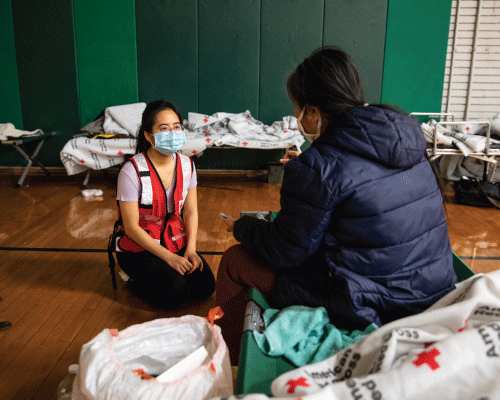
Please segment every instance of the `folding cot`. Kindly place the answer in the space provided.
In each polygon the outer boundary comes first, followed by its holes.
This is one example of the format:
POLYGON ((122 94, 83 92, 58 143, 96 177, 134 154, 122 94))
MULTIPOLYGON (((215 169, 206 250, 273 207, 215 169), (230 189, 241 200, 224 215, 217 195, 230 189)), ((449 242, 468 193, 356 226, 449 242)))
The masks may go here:
MULTIPOLYGON (((249 292, 245 319, 244 330, 241 343, 239 364, 235 392, 237 394, 263 393, 271 397, 270 385, 275 378, 284 373, 297 368, 283 357, 271 357, 264 354, 259 348, 254 338, 252 330, 262 330, 264 326, 262 315, 264 311, 270 307, 268 302, 264 296, 255 289, 251 288, 249 292)), ((457 255, 453 254, 453 266, 459 281, 462 281, 475 274, 457 255)))
POLYGON ((37 156, 43 145, 46 139, 56 135, 58 132, 47 132, 42 134, 22 137, 10 140, 1 140, 0 143, 4 145, 11 145, 27 160, 27 164, 24 170, 22 175, 18 181, 16 188, 19 188, 23 183, 29 171, 33 164, 37 165, 44 171, 46 175, 50 176, 50 173, 45 167, 37 158, 37 156), (19 146, 33 142, 38 142, 37 146, 31 156, 30 156, 19 146))

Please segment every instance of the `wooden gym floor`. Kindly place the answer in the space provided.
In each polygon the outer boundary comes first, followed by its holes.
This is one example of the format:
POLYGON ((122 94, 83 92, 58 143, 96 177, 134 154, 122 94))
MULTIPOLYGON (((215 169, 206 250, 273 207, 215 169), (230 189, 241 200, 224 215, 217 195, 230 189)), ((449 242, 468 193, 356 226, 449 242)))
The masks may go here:
MULTIPOLYGON (((106 328, 121 329, 157 318, 174 317, 189 314, 205 316, 214 304, 214 296, 203 302, 190 304, 171 312, 152 307, 129 292, 118 277, 118 290, 113 292, 105 248, 116 216, 115 177, 106 178, 98 174, 92 176, 88 189, 103 189, 104 195, 98 198, 86 198, 81 195, 80 186, 83 176, 50 178, 30 174, 22 188, 14 189, 12 183, 16 178, 0 174, 0 290, 0 321, 7 320, 13 324, 11 328, 0 333, 0 397, 4 400, 54 400, 57 386, 65 374, 69 365, 78 362, 80 347, 106 328)), ((258 179, 200 176, 198 191, 199 219, 198 252, 220 253, 236 242, 230 233, 225 231, 220 212, 237 217, 243 210, 279 210, 279 185, 270 185, 258 179)), ((498 210, 477 208, 454 204, 452 186, 447 184, 445 194, 449 231, 453 250, 477 273, 499 269, 500 251, 499 247, 500 225, 498 210)), ((205 254, 205 258, 216 275, 221 255, 205 254)))

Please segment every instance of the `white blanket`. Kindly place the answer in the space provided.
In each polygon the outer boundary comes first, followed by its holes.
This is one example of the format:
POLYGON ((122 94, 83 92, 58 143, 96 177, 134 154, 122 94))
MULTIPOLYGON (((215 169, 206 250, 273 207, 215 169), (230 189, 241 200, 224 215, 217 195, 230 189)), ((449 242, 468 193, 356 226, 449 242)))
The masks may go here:
MULTIPOLYGON (((304 143, 304 139, 298 130, 296 118, 292 116, 287 116, 269 126, 265 125, 251 116, 250 111, 241 114, 217 113, 212 116, 194 113, 189 113, 188 120, 184 121, 186 133, 186 144, 180 149, 180 153, 188 156, 201 155, 205 149, 214 146, 221 146, 225 145, 234 147, 260 149, 290 148, 295 145, 299 148, 304 143)), ((66 143, 60 153, 61 159, 69 175, 80 173, 89 169, 98 170, 107 168, 124 163, 124 155, 135 155, 136 142, 135 138, 111 139, 92 139, 84 137, 77 137, 66 143)), ((121 121, 125 125, 132 125, 127 123, 121 121)), ((111 107, 106 110, 115 108, 111 107)))
MULTIPOLYGON (((500 399, 500 270, 486 274, 478 274, 457 285, 456 289, 422 313, 392 322, 379 328, 364 339, 324 361, 296 369, 277 377, 271 385, 272 395, 282 399, 293 397, 305 400, 375 399, 414 400, 500 399)), ((266 395, 256 394, 229 398, 236 399, 261 400, 268 399, 266 395)))
POLYGON ((12 123, 6 123, 4 124, 0 124, 0 140, 8 140, 14 138, 19 138, 39 135, 43 134, 42 130, 38 129, 34 131, 28 131, 20 130, 16 129, 12 123))
MULTIPOLYGON (((439 125, 436 131, 438 145, 449 145, 454 144, 467 157, 473 152, 477 153, 484 152, 486 147, 486 137, 481 135, 485 134, 486 124, 479 124, 472 123, 465 125, 458 125, 452 130, 439 125)), ((425 138, 428 143, 434 143, 434 131, 438 122, 432 119, 427 123, 422 123, 421 127, 424 133, 425 138)), ((498 126, 498 117, 496 114, 491 121, 492 131, 495 132, 493 126, 498 126)), ((498 144, 500 141, 496 140, 490 138, 490 143, 498 144)))
POLYGON ((105 133, 118 133, 130 135, 131 137, 136 138, 141 124, 142 114, 146 106, 146 103, 136 103, 132 104, 108 107, 105 109, 103 127, 105 133))
POLYGON ((186 131, 186 143, 180 152, 189 156, 203 152, 206 148, 214 146, 226 146, 260 149, 289 148, 295 145, 299 148, 305 140, 297 129, 297 122, 295 116, 286 116, 280 121, 276 121, 271 126, 265 125, 252 117, 248 110, 243 113, 236 114, 220 112, 211 116, 197 113, 188 113, 188 119, 183 121, 186 131))
POLYGON ((72 175, 87 171, 88 169, 99 170, 122 164, 125 160, 124 156, 127 154, 131 155, 135 154, 136 144, 137 140, 132 138, 106 139, 94 139, 83 137, 78 137, 72 139, 66 143, 60 153, 61 160, 67 171, 68 175, 72 175))

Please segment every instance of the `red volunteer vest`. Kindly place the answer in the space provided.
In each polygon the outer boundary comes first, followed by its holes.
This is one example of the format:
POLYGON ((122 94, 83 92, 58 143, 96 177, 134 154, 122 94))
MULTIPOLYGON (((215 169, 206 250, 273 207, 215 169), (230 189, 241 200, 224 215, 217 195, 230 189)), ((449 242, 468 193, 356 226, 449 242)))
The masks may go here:
MULTIPOLYGON (((183 207, 192 173, 192 166, 189 157, 177 153, 176 170, 176 181, 174 191, 174 199, 175 209, 173 214, 169 214, 167 210, 167 204, 166 191, 154 166, 145 153, 141 153, 130 158, 137 171, 142 187, 141 195, 139 199, 139 226, 143 229, 155 240, 170 251, 176 253, 187 245, 187 240, 184 223, 181 217, 183 207)), ((145 250, 132 240, 124 230, 120 211, 118 207, 119 219, 115 225, 115 233, 118 238, 116 242, 116 251, 128 251, 137 252, 145 250)))

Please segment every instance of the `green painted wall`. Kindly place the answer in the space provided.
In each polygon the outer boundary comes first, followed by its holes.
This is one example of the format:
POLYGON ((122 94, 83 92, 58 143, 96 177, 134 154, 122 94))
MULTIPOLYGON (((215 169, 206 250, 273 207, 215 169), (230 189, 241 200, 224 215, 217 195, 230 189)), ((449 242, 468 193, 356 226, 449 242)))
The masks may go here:
POLYGON ((105 107, 133 103, 138 102, 137 63, 135 13, 135 0, 73 0, 77 63, 78 67, 78 80, 81 121, 82 126, 92 121, 105 107))
MULTIPOLYGON (((0 61, 0 123, 5 123, 9 122, 14 124, 16 128, 23 129, 22 112, 21 106, 17 66, 14 33, 11 4, 11 0, 0 0, 0 26, 2 26, 2 38, 0 41, 0 54, 2 54, 0 61)), ((0 146, 0 159, 3 165, 18 164, 20 157, 12 147, 0 146)))
MULTIPOLYGON (((60 165, 59 153, 63 146, 76 131, 80 124, 78 105, 78 90, 76 72, 72 1, 51 0, 35 1, 11 0, 20 95, 22 111, 23 125, 24 130, 33 130, 39 128, 45 131, 58 131, 59 135, 46 143, 39 156, 40 160, 47 165, 60 165)), ((15 159, 2 158, 1 165, 17 165, 25 161, 17 153, 15 159)), ((35 145, 27 147, 29 154, 35 145)))
POLYGON ((3 100, 0 108, 0 123, 12 122, 18 129, 23 129, 18 76, 16 60, 16 53, 14 39, 14 30, 13 26, 11 4, 10 0, 0 0, 0 25, 2 28, 2 40, 0 40, 0 54, 2 54, 0 61, 0 98, 3 100))
POLYGON ((266 123, 270 124, 286 115, 293 115, 294 107, 287 94, 286 87, 286 81, 289 75, 301 61, 316 49, 322 46, 324 0, 292 0, 279 2, 274 0, 262 0, 262 12, 259 87, 259 118, 266 123))
POLYGON ((407 112, 436 112, 441 110, 442 96, 452 0, 389 0, 387 23, 383 78, 382 102, 398 105, 407 112))
POLYGON ((147 103, 159 99, 164 99, 173 103, 180 109, 186 119, 188 112, 198 112, 198 51, 197 0, 136 0, 137 63, 139 91, 139 100, 147 103))
MULTIPOLYGON (((382 84, 382 77, 384 62, 384 53, 388 0, 325 0, 325 20, 323 32, 323 39, 324 45, 334 45, 345 51, 354 59, 360 70, 365 93, 365 100, 370 103, 379 103, 381 98, 382 84)), ((401 0, 393 0, 401 3, 401 0)))
POLYGON ((198 101, 198 109, 200 113, 211 114, 222 111, 235 113, 249 110, 253 115, 258 116, 259 64, 260 29, 260 0, 247 0, 239 2, 229 2, 225 0, 199 0, 198 17, 199 90, 198 101))
MULTIPOLYGON (((243 2, 215 0, 48 0, 41 2, 22 0, 0 0, 1 20, 3 28, 2 53, 7 55, 1 65, 3 95, 0 100, 0 116, 21 122, 25 130, 40 128, 60 131, 60 135, 44 146, 40 157, 48 166, 60 166, 59 153, 65 143, 84 125, 92 121, 105 107, 164 98, 177 104, 186 118, 189 111, 211 114, 218 111, 239 112, 250 110, 255 117, 268 124, 294 112, 284 86, 288 75, 303 58, 322 45, 335 45, 349 53, 360 67, 368 102, 385 102, 397 104, 407 111, 440 110, 451 5, 451 1, 410 0, 250 0, 243 2)), ((200 160, 200 168, 223 168, 235 163, 231 160, 220 160, 221 154, 208 150, 200 160)), ((20 165, 22 158, 10 149, 0 149, 0 165, 20 165)), ((235 155, 251 166, 259 159, 254 151, 235 155)), ((279 157, 279 153, 269 151, 270 162, 279 157)))

